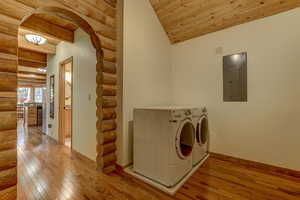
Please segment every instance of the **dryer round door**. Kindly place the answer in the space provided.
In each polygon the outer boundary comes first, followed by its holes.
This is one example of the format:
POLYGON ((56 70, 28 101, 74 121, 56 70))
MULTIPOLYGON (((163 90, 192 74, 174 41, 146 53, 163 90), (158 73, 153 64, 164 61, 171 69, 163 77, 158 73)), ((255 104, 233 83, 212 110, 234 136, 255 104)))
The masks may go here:
POLYGON ((206 144, 208 140, 209 135, 208 120, 206 115, 203 115, 200 119, 197 124, 196 131, 196 139, 197 143, 201 146, 206 144))
POLYGON ((178 155, 181 159, 185 159, 189 157, 191 155, 193 148, 195 140, 195 129, 193 124, 191 120, 187 119, 183 121, 182 121, 177 132, 176 139, 176 150, 178 155))

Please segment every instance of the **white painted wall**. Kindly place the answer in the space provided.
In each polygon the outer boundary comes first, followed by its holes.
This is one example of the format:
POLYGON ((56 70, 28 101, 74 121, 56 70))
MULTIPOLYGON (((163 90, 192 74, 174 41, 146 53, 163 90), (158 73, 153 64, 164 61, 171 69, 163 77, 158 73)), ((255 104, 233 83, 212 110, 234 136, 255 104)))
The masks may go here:
MULTIPOLYGON (((48 83, 49 81, 49 76, 53 74, 55 75, 55 119, 53 120, 49 118, 49 113, 47 116, 48 123, 52 124, 54 127, 48 130, 48 134, 55 139, 58 140, 58 129, 59 123, 58 118, 59 96, 58 98, 59 90, 59 63, 72 56, 73 56, 73 149, 88 157, 93 160, 96 160, 96 52, 91 43, 88 35, 79 28, 75 33, 75 41, 73 44, 65 42, 61 42, 57 47, 57 52, 55 56, 48 56, 48 83), (91 99, 89 100, 89 95, 91 95, 91 99)), ((49 82, 48 87, 49 89, 49 82)))
POLYGON ((124 3, 124 47, 123 80, 123 133, 118 137, 122 142, 121 150, 119 150, 118 161, 120 165, 126 165, 132 161, 132 130, 133 108, 139 106, 159 105, 168 104, 171 102, 171 93, 170 89, 171 85, 170 43, 154 11, 151 6, 149 1, 141 0, 126 0, 124 3))
POLYGON ((300 151, 300 71, 300 8, 291 11, 224 30, 174 45, 171 50, 172 65, 173 99, 175 104, 206 105, 208 109, 211 134, 211 151, 242 158, 294 169, 300 170, 300 161, 299 157, 300 151), (246 51, 248 55, 248 103, 223 103, 222 98, 223 93, 222 86, 222 56, 246 51), (216 55, 216 47, 223 47, 223 55, 216 55))

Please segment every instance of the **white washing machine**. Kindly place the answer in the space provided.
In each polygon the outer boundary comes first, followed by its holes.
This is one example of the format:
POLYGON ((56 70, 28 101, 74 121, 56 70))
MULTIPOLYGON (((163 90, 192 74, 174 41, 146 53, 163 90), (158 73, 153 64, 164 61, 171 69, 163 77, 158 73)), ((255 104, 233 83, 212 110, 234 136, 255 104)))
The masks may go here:
POLYGON ((140 108, 134 110, 134 155, 133 168, 134 172, 148 178, 169 188, 174 186, 190 172, 192 168, 192 153, 195 141, 195 128, 192 119, 192 109, 167 107, 161 108, 140 108))
POLYGON ((194 127, 196 128, 195 135, 195 141, 193 150, 192 154, 192 158, 193 166, 197 165, 199 163, 204 159, 206 158, 209 153, 209 128, 208 117, 206 108, 203 108, 199 109, 193 110, 193 115, 194 127))

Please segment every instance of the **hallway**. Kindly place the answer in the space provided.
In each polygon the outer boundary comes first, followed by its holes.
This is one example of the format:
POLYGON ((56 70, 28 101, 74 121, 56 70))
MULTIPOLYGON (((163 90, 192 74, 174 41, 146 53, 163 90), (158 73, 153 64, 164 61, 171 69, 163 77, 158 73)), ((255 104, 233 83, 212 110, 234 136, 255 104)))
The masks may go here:
POLYGON ((23 200, 63 200, 67 199, 74 200, 99 200, 103 199, 118 200, 124 200, 128 199, 133 200, 169 200, 174 199, 179 200, 246 200, 250 199, 267 200, 297 200, 300 196, 300 176, 296 175, 281 174, 270 169, 260 169, 255 166, 248 165, 244 163, 238 163, 231 160, 225 160, 216 156, 212 156, 192 177, 179 191, 175 197, 170 197, 125 174, 119 170, 113 174, 105 175, 97 172, 95 163, 74 152, 71 153, 69 148, 63 145, 59 145, 52 139, 47 136, 41 134, 37 128, 29 128, 28 132, 19 122, 18 131, 18 169, 19 177, 18 194, 18 199, 23 200))

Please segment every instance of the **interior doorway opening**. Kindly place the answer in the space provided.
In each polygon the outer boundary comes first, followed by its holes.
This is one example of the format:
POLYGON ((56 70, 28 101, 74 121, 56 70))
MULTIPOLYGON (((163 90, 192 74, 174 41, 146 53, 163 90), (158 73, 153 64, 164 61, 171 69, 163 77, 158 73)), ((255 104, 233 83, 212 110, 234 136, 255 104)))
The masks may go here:
MULTIPOLYGON (((99 38, 100 33, 95 31, 86 19, 70 10, 58 7, 48 6, 35 9, 31 14, 23 18, 19 28, 19 32, 18 47, 35 52, 35 54, 26 52, 21 54, 22 51, 18 51, 19 66, 30 64, 34 71, 28 70, 23 72, 38 74, 43 73, 43 84, 47 84, 48 95, 46 107, 47 118, 44 122, 47 129, 47 134, 64 145, 65 139, 63 135, 59 141, 60 135, 58 129, 60 128, 59 111, 59 95, 51 95, 51 91, 58 91, 59 74, 55 75, 58 70, 54 71, 48 71, 49 58, 56 54, 56 48, 61 41, 74 43, 74 36, 78 28, 82 29, 86 34, 94 49, 96 62, 92 65, 96 67, 96 73, 93 73, 95 79, 96 87, 93 91, 86 95, 85 100, 91 101, 96 107, 92 112, 96 112, 96 119, 93 121, 84 118, 85 122, 93 122, 96 126, 96 130, 85 130, 81 132, 89 132, 88 137, 91 137, 91 145, 86 145, 87 139, 77 139, 77 117, 82 115, 73 110, 76 128, 70 133, 73 133, 73 142, 72 146, 74 150, 80 148, 86 155, 90 155, 91 159, 95 160, 98 170, 107 173, 116 170, 116 141, 117 137, 116 130, 116 113, 117 103, 116 99, 117 93, 116 85, 117 81, 116 75, 116 68, 114 54, 106 44, 106 49, 103 49, 99 38), (46 55, 46 59, 40 55, 36 54, 36 52, 41 52, 46 55), (92 151, 86 151, 81 149, 91 149, 90 146, 94 147, 92 151), (82 141, 86 143, 82 145, 77 143, 82 141), (114 133, 109 137, 105 137, 112 134, 109 133, 114 133), (47 66, 47 71, 44 70, 47 66), (44 23, 37 23, 42 21, 44 23), (38 62, 31 62, 35 60, 38 62)), ((85 97, 77 94, 77 88, 74 95, 76 97, 85 97)), ((74 108, 79 108, 76 103, 73 98, 74 108)), ((26 80, 32 81, 32 74, 26 80)), ((88 59, 83 62, 85 63, 92 61, 88 59)), ((34 75, 35 80, 41 78, 34 75)), ((85 51, 79 55, 85 56, 85 51)), ((40 83, 41 81, 34 80, 34 82, 40 83)), ((78 68, 74 67, 77 74, 78 68)), ((87 78, 86 81, 92 81, 87 78)), ((64 52, 70 53, 68 50, 64 52)), ((78 60, 76 56, 76 64, 78 60)), ((21 68, 18 68, 19 73, 21 68)), ((95 115, 88 115, 94 117, 95 115)))
POLYGON ((59 115, 60 121, 59 119, 60 124, 59 129, 59 143, 65 145, 70 148, 72 149, 72 126, 73 122, 72 118, 73 104, 73 57, 70 57, 60 63, 59 73, 60 77, 59 82, 59 115))

